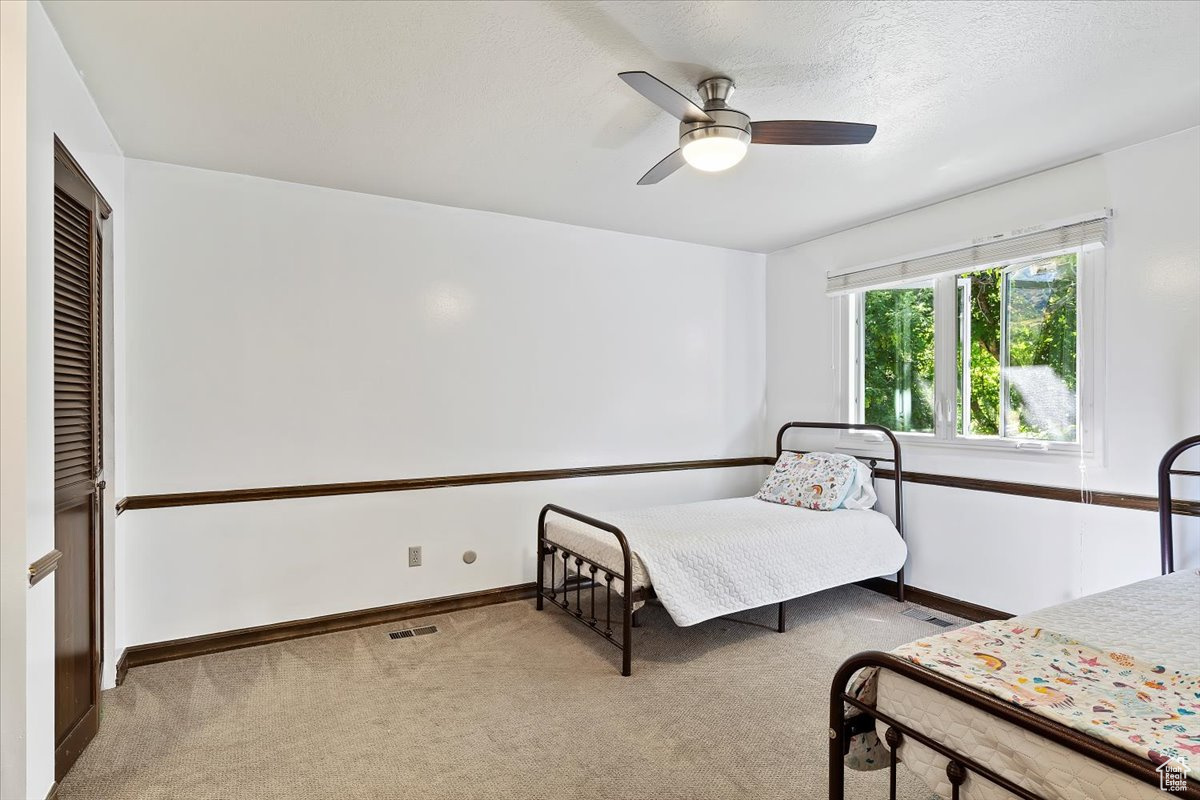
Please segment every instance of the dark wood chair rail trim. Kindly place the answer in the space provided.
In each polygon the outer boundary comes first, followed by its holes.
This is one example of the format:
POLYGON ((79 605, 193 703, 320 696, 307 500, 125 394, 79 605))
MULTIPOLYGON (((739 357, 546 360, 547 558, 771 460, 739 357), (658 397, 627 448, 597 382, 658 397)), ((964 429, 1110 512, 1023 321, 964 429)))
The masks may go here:
POLYGON ((118 511, 212 504, 417 490, 438 488, 632 474, 699 469, 713 469, 762 465, 765 461, 760 457, 748 457, 568 468, 371 481, 276 487, 128 496, 117 504, 118 511))
MULTIPOLYGON (((127 496, 116 504, 117 514, 129 510, 259 501, 416 490, 490 484, 525 482, 699 469, 714 469, 775 464, 775 457, 731 458, 569 468, 372 481, 127 496)), ((905 482, 1042 499, 1156 512, 1158 500, 1154 496, 1102 491, 1081 492, 1079 489, 906 471, 905 482)), ((1200 501, 1174 500, 1172 506, 1174 513, 1187 516, 1200 516, 1200 501)), ((892 479, 894 472, 882 467, 876 470, 880 479, 892 479)))
POLYGON ((133 646, 126 649, 117 666, 119 684, 129 669, 149 664, 371 626, 525 599, 534 598, 535 585, 531 582, 468 593, 290 621, 133 646))
MULTIPOLYGON (((1032 498, 1158 512, 1158 497, 1118 492, 1096 491, 1083 492, 1079 489, 954 476, 905 470, 904 482, 967 490, 1005 494, 1032 498)), ((1172 504, 1174 513, 1187 516, 1200 516, 1200 501, 1175 500, 1172 504)), ((889 469, 880 468, 875 472, 880 479, 889 479, 894 476, 889 469)))
POLYGON ((29 585, 33 586, 55 571, 63 554, 60 550, 54 549, 28 566, 29 581, 29 585))

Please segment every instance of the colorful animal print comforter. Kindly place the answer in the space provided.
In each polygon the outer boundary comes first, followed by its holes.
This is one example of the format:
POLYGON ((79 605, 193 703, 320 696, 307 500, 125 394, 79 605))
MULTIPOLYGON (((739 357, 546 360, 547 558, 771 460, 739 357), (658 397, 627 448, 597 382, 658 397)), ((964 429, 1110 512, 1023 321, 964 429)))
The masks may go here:
MULTIPOLYGON (((1063 634, 1025 624, 1019 620, 986 622, 914 642, 892 651, 910 661, 1138 755, 1157 765, 1169 761, 1200 763, 1200 665, 1147 661, 1128 653, 1094 647, 1063 634)), ((856 769, 875 769, 888 765, 891 756, 873 731, 853 738, 847 764, 856 769)), ((873 706, 876 699, 876 669, 867 669, 855 677, 850 694, 873 706)))

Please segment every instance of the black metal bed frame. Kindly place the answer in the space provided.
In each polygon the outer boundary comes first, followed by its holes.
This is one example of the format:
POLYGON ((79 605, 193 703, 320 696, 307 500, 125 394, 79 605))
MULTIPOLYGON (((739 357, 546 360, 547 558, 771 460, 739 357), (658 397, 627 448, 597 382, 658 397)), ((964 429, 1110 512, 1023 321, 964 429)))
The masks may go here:
MULTIPOLYGON (((632 628, 638 627, 638 615, 633 606, 656 597, 652 586, 631 591, 632 571, 632 553, 626 536, 617 526, 554 504, 546 504, 539 513, 535 551, 537 560, 536 607, 540 612, 548 600, 622 651, 621 676, 631 676, 632 648, 632 628), (603 565, 550 539, 546 531, 546 517, 553 512, 612 534, 620 546, 622 554, 621 570, 603 565), (617 593, 620 634, 614 631, 613 602, 614 584, 620 580, 622 591, 617 593), (596 595, 598 589, 602 592, 605 612, 603 618, 599 617, 596 595), (557 568, 561 559, 563 572, 563 583, 559 589, 557 568), (548 561, 550 583, 545 582, 548 561), (585 608, 585 591, 590 601, 585 608), (575 593, 574 606, 569 595, 575 593)), ((873 482, 878 463, 892 464, 895 493, 894 521, 899 534, 904 537, 903 508, 903 469, 899 442, 890 430, 879 425, 796 421, 783 424, 776 437, 776 458, 784 454, 783 438, 790 429, 817 429, 879 432, 891 443, 892 457, 852 454, 871 468, 873 482)), ((786 602, 779 602, 777 632, 786 632, 786 602)), ((897 574, 896 599, 903 602, 905 591, 903 565, 897 574)), ((788 450, 799 453, 808 451, 788 450)))
MULTIPOLYGON (((1158 785, 1158 770, 1146 760, 1085 734, 889 653, 868 651, 853 656, 841 665, 833 679, 830 702, 829 753, 829 800, 844 800, 845 757, 849 750, 851 737, 875 728, 877 721, 887 726, 883 737, 892 755, 889 771, 889 798, 896 799, 897 749, 907 738, 922 744, 947 759, 946 776, 952 788, 952 800, 959 800, 961 787, 972 774, 985 779, 1022 800, 1047 800, 1041 796, 1012 782, 987 767, 851 696, 846 688, 855 675, 864 668, 887 670, 932 689, 1146 783, 1158 785), (847 721, 846 705, 863 712, 847 721)), ((1187 450, 1200 446, 1200 434, 1186 438, 1172 446, 1163 457, 1158 468, 1161 570, 1163 575, 1174 571, 1171 475, 1200 476, 1200 471, 1176 469, 1173 464, 1187 450)), ((1185 791, 1163 794, 1168 797, 1200 798, 1200 791, 1195 782, 1188 780, 1185 791)))

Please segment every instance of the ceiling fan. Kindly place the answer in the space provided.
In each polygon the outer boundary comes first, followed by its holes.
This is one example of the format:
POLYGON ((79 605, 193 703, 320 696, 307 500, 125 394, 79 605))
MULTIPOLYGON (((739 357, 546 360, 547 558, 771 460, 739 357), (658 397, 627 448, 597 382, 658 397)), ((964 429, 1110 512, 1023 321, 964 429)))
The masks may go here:
POLYGON ((655 184, 672 174, 686 163, 699 170, 713 172, 728 169, 740 162, 745 155, 749 144, 810 145, 863 144, 871 141, 876 131, 876 125, 830 121, 794 120, 751 122, 749 116, 728 106, 727 101, 734 89, 733 81, 725 77, 711 77, 699 82, 697 90, 704 103, 702 108, 668 85, 645 71, 619 72, 619 77, 640 94, 680 120, 679 147, 653 167, 638 181, 638 185, 655 184))

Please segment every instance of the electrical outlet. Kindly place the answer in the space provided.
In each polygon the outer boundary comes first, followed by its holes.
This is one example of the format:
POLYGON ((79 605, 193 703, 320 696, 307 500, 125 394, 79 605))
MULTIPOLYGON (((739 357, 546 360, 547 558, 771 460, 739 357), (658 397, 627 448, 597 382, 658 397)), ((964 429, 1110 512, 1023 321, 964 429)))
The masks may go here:
POLYGON ((422 563, 422 551, 420 546, 408 547, 408 567, 419 567, 422 563))

